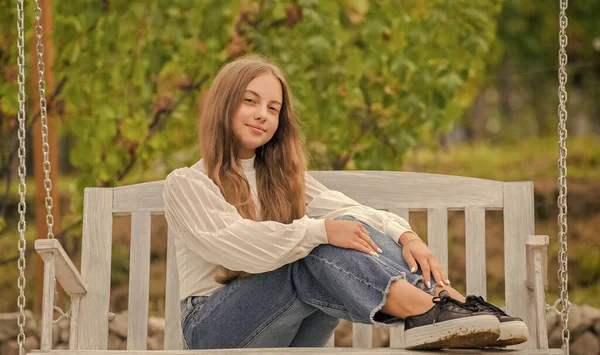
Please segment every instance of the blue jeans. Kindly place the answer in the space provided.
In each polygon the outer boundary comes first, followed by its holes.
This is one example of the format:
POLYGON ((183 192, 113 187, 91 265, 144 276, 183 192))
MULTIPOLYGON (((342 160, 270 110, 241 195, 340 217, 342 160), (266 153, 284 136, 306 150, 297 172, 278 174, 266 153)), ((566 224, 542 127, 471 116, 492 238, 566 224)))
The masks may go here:
MULTIPOLYGON (((379 312, 385 302, 390 284, 395 280, 404 279, 432 295, 435 286, 433 281, 431 289, 425 287, 420 269, 413 275, 401 254, 401 248, 392 239, 368 225, 364 224, 372 239, 383 251, 379 258, 351 249, 345 249, 326 244, 316 247, 304 258, 275 270, 232 281, 223 288, 209 296, 191 296, 181 302, 182 329, 186 345, 191 349, 211 349, 257 347, 321 347, 325 345, 341 319, 356 323, 372 324, 378 326, 396 326, 401 323, 402 319, 379 312)), ((356 220, 350 216, 344 216, 337 219, 356 220)))

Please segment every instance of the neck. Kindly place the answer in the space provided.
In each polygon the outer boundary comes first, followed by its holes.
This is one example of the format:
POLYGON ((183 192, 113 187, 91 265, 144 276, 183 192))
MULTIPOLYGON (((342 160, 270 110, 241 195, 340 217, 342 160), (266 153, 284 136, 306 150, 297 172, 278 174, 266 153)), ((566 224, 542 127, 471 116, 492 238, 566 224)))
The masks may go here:
POLYGON ((240 163, 244 171, 252 170, 254 168, 255 156, 254 154, 252 157, 246 159, 246 158, 239 157, 240 163))
POLYGON ((238 157, 240 159, 252 159, 255 155, 255 150, 245 150, 239 152, 238 157))

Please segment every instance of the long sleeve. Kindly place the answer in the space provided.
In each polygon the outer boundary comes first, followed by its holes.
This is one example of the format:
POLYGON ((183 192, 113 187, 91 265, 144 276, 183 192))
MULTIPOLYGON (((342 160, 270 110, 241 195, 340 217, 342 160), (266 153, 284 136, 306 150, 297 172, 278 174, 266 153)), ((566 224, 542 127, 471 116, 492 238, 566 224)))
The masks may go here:
POLYGON ((287 224, 271 221, 259 222, 244 218, 223 197, 218 188, 206 174, 191 168, 181 168, 170 173, 165 180, 163 195, 165 203, 165 216, 169 226, 180 239, 192 250, 209 262, 220 265, 235 271, 245 271, 251 273, 260 273, 274 270, 284 265, 305 257, 316 246, 327 243, 324 220, 304 217, 287 224))
POLYGON ((306 213, 309 217, 314 218, 332 219, 344 215, 350 215, 359 220, 383 232, 397 243, 400 237, 404 232, 411 231, 411 227, 405 219, 393 213, 377 210, 359 203, 340 192, 329 189, 307 173, 305 176, 306 190, 306 198, 307 206, 306 213))

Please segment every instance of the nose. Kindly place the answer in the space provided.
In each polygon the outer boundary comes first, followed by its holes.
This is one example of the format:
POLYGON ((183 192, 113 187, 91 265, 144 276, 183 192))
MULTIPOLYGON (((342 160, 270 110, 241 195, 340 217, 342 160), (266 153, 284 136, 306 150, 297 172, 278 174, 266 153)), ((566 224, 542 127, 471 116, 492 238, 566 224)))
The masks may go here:
POLYGON ((259 106, 256 109, 256 111, 254 117, 255 120, 265 120, 267 116, 267 107, 259 106))

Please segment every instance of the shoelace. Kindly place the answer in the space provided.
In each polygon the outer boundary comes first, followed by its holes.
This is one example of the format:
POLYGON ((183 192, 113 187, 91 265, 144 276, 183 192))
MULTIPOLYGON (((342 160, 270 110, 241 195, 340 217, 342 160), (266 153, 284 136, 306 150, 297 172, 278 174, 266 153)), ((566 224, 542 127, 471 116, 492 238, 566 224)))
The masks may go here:
POLYGON ((440 303, 446 307, 450 310, 457 311, 462 311, 466 310, 473 311, 478 311, 477 307, 473 305, 465 304, 447 296, 438 296, 433 298, 433 303, 436 304, 440 303))
POLYGON ((497 312, 503 315, 507 314, 499 308, 490 303, 486 302, 483 298, 482 296, 475 296, 474 298, 480 302, 475 303, 471 304, 481 310, 488 310, 492 309, 495 312, 497 312))

